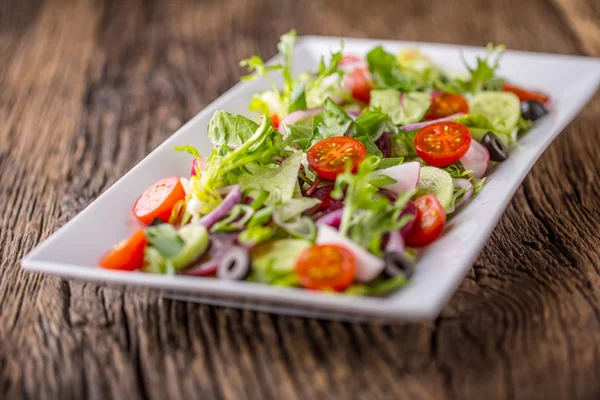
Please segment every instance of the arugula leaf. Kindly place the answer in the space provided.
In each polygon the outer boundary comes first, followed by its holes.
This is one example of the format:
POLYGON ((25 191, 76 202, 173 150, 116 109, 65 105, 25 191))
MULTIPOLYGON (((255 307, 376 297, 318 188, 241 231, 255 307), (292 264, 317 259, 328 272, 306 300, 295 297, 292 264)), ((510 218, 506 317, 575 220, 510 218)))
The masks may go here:
POLYGON ((386 52, 380 45, 371 50, 367 55, 367 60, 368 66, 377 88, 391 88, 406 92, 413 91, 416 87, 415 82, 407 78, 402 72, 397 62, 396 57, 390 53, 386 52))
POLYGON ((208 130, 208 137, 215 146, 219 146, 226 144, 227 146, 235 148, 240 146, 250 138, 259 127, 256 123, 240 115, 235 115, 221 110, 216 112, 209 123, 208 130))
POLYGON ((323 139, 335 136, 346 136, 354 138, 362 142, 365 146, 368 154, 381 157, 381 152, 376 145, 375 141, 381 134, 385 126, 382 121, 384 117, 377 111, 371 111, 360 119, 354 120, 339 106, 332 100, 329 97, 325 102, 323 111, 316 116, 313 121, 313 135, 311 139, 311 145, 323 139))
POLYGON ((381 111, 389 115, 392 122, 396 125, 405 125, 421 121, 431 104, 429 93, 421 92, 412 92, 408 93, 400 92, 394 89, 387 89, 383 90, 375 90, 371 91, 371 107, 380 108, 381 111))
POLYGON ((381 136, 386 128, 389 118, 388 114, 381 111, 377 109, 369 109, 359 115, 355 120, 356 124, 357 124, 367 132, 370 138, 374 141, 378 140, 381 136))
POLYGON ((477 57, 476 66, 472 68, 467 64, 461 52, 462 61, 471 74, 471 79, 468 85, 468 91, 475 93, 481 91, 485 83, 491 80, 495 77, 495 72, 498 67, 500 59, 505 49, 504 45, 495 46, 491 43, 486 46, 486 54, 483 58, 477 57))

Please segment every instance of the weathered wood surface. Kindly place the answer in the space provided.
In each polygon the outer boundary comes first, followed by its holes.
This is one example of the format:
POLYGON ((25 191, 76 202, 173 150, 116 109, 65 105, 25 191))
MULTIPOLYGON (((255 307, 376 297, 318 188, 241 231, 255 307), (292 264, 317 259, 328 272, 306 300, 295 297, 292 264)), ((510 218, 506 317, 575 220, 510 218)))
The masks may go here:
POLYGON ((0 398, 248 398, 252 399, 325 398, 511 399, 600 398, 600 189, 598 152, 600 148, 600 95, 595 98, 540 159, 523 184, 472 270, 440 317, 435 322, 384 327, 316 321, 200 305, 163 299, 152 293, 122 291, 118 289, 26 273, 19 269, 20 258, 94 199, 177 128, 235 83, 242 73, 236 62, 252 54, 272 57, 279 34, 294 26, 302 33, 415 40, 483 45, 492 40, 516 49, 599 56, 600 9, 596 0, 480 1, 301 1, 295 0, 147 1, 5 0, 0 2, 0 398))

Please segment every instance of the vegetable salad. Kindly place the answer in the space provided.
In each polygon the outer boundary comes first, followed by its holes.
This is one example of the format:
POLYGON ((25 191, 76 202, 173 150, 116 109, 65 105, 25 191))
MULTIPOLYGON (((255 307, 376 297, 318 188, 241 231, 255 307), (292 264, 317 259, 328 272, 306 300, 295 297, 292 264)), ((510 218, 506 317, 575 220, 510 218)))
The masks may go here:
POLYGON ((107 252, 99 263, 104 268, 162 274, 180 274, 338 292, 355 295, 385 295, 405 285, 413 274, 420 250, 440 238, 447 221, 483 187, 487 170, 509 158, 509 151, 533 122, 548 113, 548 96, 512 85, 496 74, 504 47, 489 45, 485 56, 465 64, 469 74, 463 77, 451 76, 416 48, 393 54, 378 46, 363 56, 344 53, 342 40, 339 51, 321 59, 317 69, 296 74, 292 69, 296 31, 282 35, 278 48, 282 62, 267 66, 258 55, 240 62, 250 73, 241 80, 266 79, 272 82, 271 89, 253 95, 248 107, 262 116, 254 120, 222 111, 215 112, 206 133, 215 147, 206 158, 191 146, 175 147, 176 151, 187 152, 193 159, 189 176, 164 178, 144 191, 131 209, 142 228, 107 252), (271 81, 274 73, 283 76, 283 88, 271 81))

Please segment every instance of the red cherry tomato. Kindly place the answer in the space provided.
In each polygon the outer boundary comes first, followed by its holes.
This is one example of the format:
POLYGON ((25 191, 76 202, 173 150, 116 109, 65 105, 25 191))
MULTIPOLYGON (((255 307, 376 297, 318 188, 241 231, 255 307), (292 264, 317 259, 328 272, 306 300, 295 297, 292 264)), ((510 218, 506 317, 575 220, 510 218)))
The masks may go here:
POLYGON ((429 165, 437 167, 445 167, 459 161, 469 149, 471 142, 471 137, 469 129, 465 126, 461 124, 453 122, 440 122, 425 127, 420 130, 415 137, 414 142, 417 154, 421 158, 429 165))
POLYGON ((503 83, 503 91, 511 92, 518 96, 521 102, 522 101, 535 100, 539 101, 544 104, 548 102, 549 98, 548 96, 538 92, 530 91, 521 88, 517 86, 506 83, 503 83))
POLYGON ((369 103, 370 99, 370 93, 373 88, 373 85, 371 81, 370 74, 367 67, 363 66, 356 68, 350 72, 347 76, 346 81, 351 91, 352 95, 355 99, 367 104, 369 103))
POLYGON ((100 265, 104 268, 118 270, 123 270, 132 271, 142 267, 144 259, 144 251, 147 245, 147 241, 143 230, 140 229, 131 236, 113 247, 110 251, 105 254, 100 261, 100 265))
POLYGON ((417 209, 417 213, 412 227, 409 234, 405 240, 407 245, 414 247, 419 247, 427 245, 431 243, 438 238, 444 227, 446 220, 446 216, 442 206, 434 195, 430 194, 418 198, 415 202, 417 209))
POLYGON ((426 120, 434 120, 447 117, 457 113, 469 113, 469 106, 467 100, 463 97, 457 94, 453 94, 443 93, 443 94, 433 97, 431 105, 424 118, 426 120))
POLYGON ((339 245, 327 244, 318 244, 305 249, 298 258, 296 264, 296 272, 300 280, 300 283, 304 288, 316 290, 331 290, 342 291, 352 283, 355 275, 355 260, 353 254, 347 249, 339 245))
POLYGON ((185 197, 185 191, 178 177, 169 177, 161 180, 147 189, 138 199, 134 205, 133 210, 133 215, 143 223, 148 225, 156 218, 168 222, 173 207, 177 202, 185 197))
POLYGON ((272 114, 271 116, 271 120, 274 127, 277 131, 279 128, 281 120, 277 114, 272 114))
POLYGON ((325 179, 333 181, 336 179, 337 175, 344 172, 348 162, 352 167, 352 172, 355 172, 366 157, 366 148, 361 142, 353 138, 341 136, 336 136, 321 140, 312 146, 307 153, 307 158, 308 162, 318 175, 325 179))

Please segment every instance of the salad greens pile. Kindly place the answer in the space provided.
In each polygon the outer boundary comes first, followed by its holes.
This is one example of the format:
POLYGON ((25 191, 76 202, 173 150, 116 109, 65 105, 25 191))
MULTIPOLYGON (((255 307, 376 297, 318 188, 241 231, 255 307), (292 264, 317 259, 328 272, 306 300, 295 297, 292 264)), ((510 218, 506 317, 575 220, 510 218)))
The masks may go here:
POLYGON ((385 295, 405 285, 413 273, 420 249, 437 240, 449 218, 483 188, 487 171, 507 158, 520 135, 532 127, 533 122, 547 113, 547 96, 511 85, 496 74, 505 47, 489 45, 485 55, 477 58, 474 66, 465 62, 465 76, 450 75, 418 49, 405 49, 394 55, 378 45, 363 57, 344 53, 343 39, 338 50, 321 59, 315 71, 293 71, 296 34, 293 30, 281 36, 278 62, 267 64, 256 54, 240 63, 250 73, 241 80, 266 79, 271 88, 254 94, 248 108, 258 114, 256 120, 222 111, 215 112, 206 132, 214 147, 207 157, 189 145, 174 148, 193 157, 190 177, 167 177, 146 190, 135 203, 132 213, 146 226, 108 252, 99 263, 105 268, 239 280, 359 295, 385 295))

